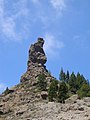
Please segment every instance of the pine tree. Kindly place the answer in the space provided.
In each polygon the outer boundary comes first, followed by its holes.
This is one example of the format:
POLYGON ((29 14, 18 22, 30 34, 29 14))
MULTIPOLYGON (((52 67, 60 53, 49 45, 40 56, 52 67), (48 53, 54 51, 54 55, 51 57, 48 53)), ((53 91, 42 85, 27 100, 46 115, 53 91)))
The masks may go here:
POLYGON ((57 96, 58 86, 58 81, 56 80, 52 80, 52 81, 49 88, 48 93, 48 95, 49 101, 53 101, 56 100, 57 96))
POLYGON ((70 88, 69 86, 69 90, 73 93, 76 94, 77 88, 76 77, 73 71, 70 77, 69 82, 68 81, 70 88))
POLYGON ((84 82, 86 81, 84 77, 80 75, 80 73, 78 71, 76 78, 77 90, 79 90, 84 82))
POLYGON ((59 77, 60 82, 61 81, 65 81, 66 77, 65 72, 64 73, 63 68, 61 68, 60 74, 59 77))
POLYGON ((85 83, 86 84, 83 84, 79 90, 78 89, 78 93, 77 91, 79 97, 81 98, 86 97, 90 97, 90 85, 85 83))
POLYGON ((65 103, 65 99, 68 98, 68 88, 65 82, 61 82, 58 90, 58 102, 65 103))
POLYGON ((67 69, 66 80, 67 84, 69 80, 69 71, 67 69))

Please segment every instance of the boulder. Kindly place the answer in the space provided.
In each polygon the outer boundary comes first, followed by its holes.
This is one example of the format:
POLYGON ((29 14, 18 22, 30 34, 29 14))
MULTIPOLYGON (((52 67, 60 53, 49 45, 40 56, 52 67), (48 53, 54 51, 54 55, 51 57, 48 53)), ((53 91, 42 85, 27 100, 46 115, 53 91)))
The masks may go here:
POLYGON ((48 95, 47 91, 42 91, 41 94, 42 99, 45 99, 46 100, 48 96, 48 95))

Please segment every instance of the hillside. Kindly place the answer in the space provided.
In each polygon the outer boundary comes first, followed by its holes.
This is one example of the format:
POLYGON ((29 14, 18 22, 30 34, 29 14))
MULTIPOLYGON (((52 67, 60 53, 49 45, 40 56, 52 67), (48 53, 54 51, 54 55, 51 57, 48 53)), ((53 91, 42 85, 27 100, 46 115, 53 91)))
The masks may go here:
POLYGON ((17 85, 9 89, 7 88, 0 96, 0 120, 90 120, 90 97, 85 97, 87 98, 80 99, 77 94, 73 95, 66 99, 64 104, 57 102, 58 101, 54 98, 52 102, 49 101, 48 96, 48 91, 53 79, 56 80, 48 71, 46 68, 45 64, 47 60, 47 58, 43 49, 43 46, 44 42, 43 38, 38 38, 37 42, 31 45, 30 49, 29 50, 29 55, 27 65, 27 71, 21 76, 20 83, 17 85), (41 78, 45 79, 44 83, 41 78), (43 75, 45 76, 40 76, 43 75))

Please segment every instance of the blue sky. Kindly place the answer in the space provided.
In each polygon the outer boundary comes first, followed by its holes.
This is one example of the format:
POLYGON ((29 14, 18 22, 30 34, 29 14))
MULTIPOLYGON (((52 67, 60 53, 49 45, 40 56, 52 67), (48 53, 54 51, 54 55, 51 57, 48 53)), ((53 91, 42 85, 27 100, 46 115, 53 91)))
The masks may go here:
POLYGON ((90 0, 0 0, 0 92, 2 92, 7 86, 10 87, 20 82, 20 76, 27 70, 28 51, 30 44, 35 42, 36 41, 38 37, 42 37, 45 39, 45 43, 44 47, 48 60, 46 65, 48 70, 57 78, 59 78, 59 73, 62 66, 64 70, 64 71, 69 70, 71 74, 73 70, 76 74, 78 71, 82 74, 88 79, 90 80, 90 74, 89 70, 90 64, 90 0))

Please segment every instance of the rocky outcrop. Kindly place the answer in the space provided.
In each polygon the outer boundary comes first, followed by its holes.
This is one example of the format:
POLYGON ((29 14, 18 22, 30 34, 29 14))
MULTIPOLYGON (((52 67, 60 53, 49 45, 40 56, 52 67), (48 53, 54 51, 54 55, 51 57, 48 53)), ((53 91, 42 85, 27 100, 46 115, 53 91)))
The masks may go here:
POLYGON ((31 45, 29 52, 29 58, 28 63, 28 67, 29 69, 30 65, 31 62, 35 64, 36 63, 41 64, 43 67, 45 63, 46 63, 47 59, 43 49, 44 42, 43 38, 38 38, 38 41, 34 44, 31 45))
POLYGON ((51 76, 46 69, 45 64, 47 60, 46 56, 43 49, 44 40, 42 38, 38 38, 37 42, 30 47, 29 52, 29 56, 27 70, 25 74, 21 77, 21 83, 9 89, 7 88, 0 96, 0 120, 90 120, 90 97, 82 99, 83 100, 78 99, 78 95, 74 95, 69 98, 65 101, 65 104, 63 104, 55 102, 49 102, 48 99, 48 89, 47 89, 44 91, 40 91, 38 88, 38 83, 37 81, 38 75, 43 73, 44 74, 48 85, 50 82, 54 77, 51 76))
POLYGON ((34 44, 32 44, 29 50, 29 57, 27 65, 27 70, 25 74, 23 75, 22 76, 20 82, 24 82, 31 79, 35 79, 39 76, 38 75, 43 73, 47 76, 49 76, 48 72, 46 68, 45 63, 47 62, 47 58, 43 49, 44 42, 43 38, 38 38, 37 42, 34 44))

